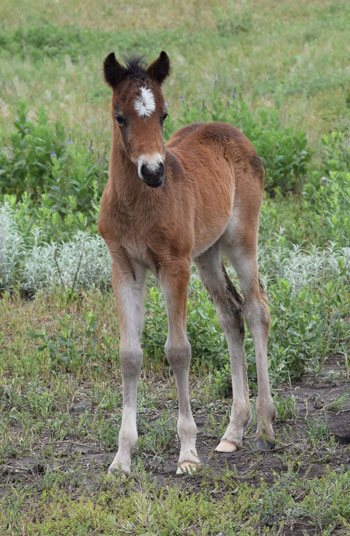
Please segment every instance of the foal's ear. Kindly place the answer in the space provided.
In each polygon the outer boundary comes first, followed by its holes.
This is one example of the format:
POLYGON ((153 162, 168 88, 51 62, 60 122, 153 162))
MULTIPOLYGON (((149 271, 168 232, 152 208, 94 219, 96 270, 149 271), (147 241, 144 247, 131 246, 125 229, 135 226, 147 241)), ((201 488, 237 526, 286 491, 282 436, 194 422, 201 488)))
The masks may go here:
POLYGON ((127 71, 116 59, 114 52, 112 52, 105 58, 104 63, 104 73, 105 81, 114 89, 121 81, 125 75, 127 71))
POLYGON ((168 56, 165 51, 162 51, 158 59, 153 62, 147 69, 147 73, 152 79, 157 81, 161 85, 170 72, 170 61, 168 56))

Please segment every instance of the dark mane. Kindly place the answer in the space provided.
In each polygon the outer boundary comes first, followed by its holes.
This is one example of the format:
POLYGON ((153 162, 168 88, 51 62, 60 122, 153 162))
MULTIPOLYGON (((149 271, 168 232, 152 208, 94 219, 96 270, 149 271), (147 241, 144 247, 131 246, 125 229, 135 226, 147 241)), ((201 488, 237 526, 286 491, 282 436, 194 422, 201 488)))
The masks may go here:
POLYGON ((125 74, 130 76, 133 78, 144 81, 149 77, 146 71, 146 65, 143 56, 131 56, 133 57, 128 57, 124 59, 126 67, 127 72, 125 74))

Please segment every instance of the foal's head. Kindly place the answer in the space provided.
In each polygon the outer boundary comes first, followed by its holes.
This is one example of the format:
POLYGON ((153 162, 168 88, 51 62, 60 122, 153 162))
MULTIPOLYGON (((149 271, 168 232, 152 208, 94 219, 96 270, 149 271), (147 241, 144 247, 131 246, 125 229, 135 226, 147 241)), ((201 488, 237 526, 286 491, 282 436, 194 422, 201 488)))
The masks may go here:
POLYGON ((164 184, 164 167, 165 149, 163 139, 163 123, 167 115, 164 99, 161 90, 161 85, 170 72, 170 65, 168 55, 163 51, 158 58, 146 69, 140 59, 129 60, 124 68, 116 59, 114 53, 109 54, 104 62, 104 69, 105 81, 113 88, 112 105, 115 124, 114 128, 119 129, 124 150, 127 156, 137 167, 139 178, 149 187, 156 188, 164 184))

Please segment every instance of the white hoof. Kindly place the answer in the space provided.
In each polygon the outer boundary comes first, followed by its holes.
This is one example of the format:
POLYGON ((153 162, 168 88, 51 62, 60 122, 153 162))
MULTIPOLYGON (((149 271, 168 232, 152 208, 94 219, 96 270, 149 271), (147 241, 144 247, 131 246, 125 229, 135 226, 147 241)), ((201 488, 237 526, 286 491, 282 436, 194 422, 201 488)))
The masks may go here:
POLYGON ((177 475, 184 474, 191 474, 195 472, 198 468, 199 464, 193 462, 189 462, 185 461, 180 464, 179 465, 176 472, 177 475))
POLYGON ((230 453, 234 452, 238 450, 238 446, 234 443, 225 439, 223 439, 215 449, 217 452, 230 453))
POLYGON ((112 463, 108 469, 108 475, 112 475, 121 474, 122 478, 125 479, 130 476, 131 472, 131 470, 130 469, 122 468, 122 464, 121 463, 115 464, 112 463))

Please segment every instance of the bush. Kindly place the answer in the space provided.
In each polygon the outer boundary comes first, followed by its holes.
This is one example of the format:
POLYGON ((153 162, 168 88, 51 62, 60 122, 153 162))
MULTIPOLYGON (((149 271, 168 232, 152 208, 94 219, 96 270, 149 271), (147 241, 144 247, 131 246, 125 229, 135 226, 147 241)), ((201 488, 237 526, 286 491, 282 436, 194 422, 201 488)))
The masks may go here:
MULTIPOLYGON (((309 252, 297 247, 292 248, 286 244, 283 235, 279 235, 274 245, 260 249, 260 267, 269 299, 272 322, 269 344, 269 356, 270 376, 273 384, 293 378, 298 379, 307 371, 315 374, 320 368, 323 361, 329 354, 342 350, 342 344, 350 335, 350 327, 346 320, 348 313, 345 304, 349 301, 350 247, 338 248, 333 246, 324 250, 314 249, 309 252)), ((221 394, 229 393, 230 377, 228 351, 226 341, 218 322, 214 307, 197 276, 193 274, 191 279, 188 300, 188 319, 187 330, 192 349, 192 369, 196 371, 205 370, 213 371, 221 394)), ((167 328, 167 320, 164 300, 160 288, 152 285, 146 303, 146 321, 143 339, 143 348, 146 355, 153 361, 161 360, 165 362, 164 350, 167 328)), ((253 343, 247 328, 246 333, 246 348, 250 385, 252 389, 256 390, 256 367, 253 343)), ((229 267, 230 278, 236 278, 233 269, 229 267)))
POLYGON ((60 286, 71 291, 83 288, 91 289, 96 288, 104 289, 111 286, 111 264, 109 254, 102 238, 94 234, 79 231, 69 240, 47 242, 39 227, 27 228, 27 235, 20 231, 20 227, 18 223, 22 209, 12 208, 7 202, 0 206, 0 291, 11 290, 16 287, 32 296, 41 289, 46 288, 50 289, 60 286))
MULTIPOLYGON (((72 209, 77 213, 85 214, 84 222, 86 226, 92 225, 96 226, 99 199, 106 181, 107 171, 107 164, 106 153, 100 157, 93 153, 91 145, 87 147, 78 145, 68 138, 61 123, 57 122, 52 127, 48 122, 47 114, 43 108, 39 110, 36 123, 28 120, 24 102, 20 102, 18 110, 18 118, 14 121, 15 130, 8 141, 2 140, 3 146, 0 150, 0 193, 15 195, 17 200, 31 200, 36 207, 42 206, 49 210, 52 214, 56 213, 63 220, 72 209)), ((58 221, 53 224, 57 225, 58 221)))
POLYGON ((17 224, 12 216, 12 212, 9 206, 6 204, 1 206, 0 207, 0 290, 10 289, 20 281, 18 270, 19 266, 19 259, 22 257, 24 249, 24 243, 23 236, 20 232, 17 224))

